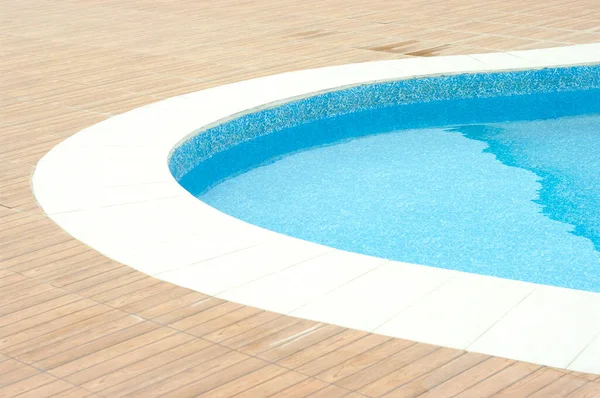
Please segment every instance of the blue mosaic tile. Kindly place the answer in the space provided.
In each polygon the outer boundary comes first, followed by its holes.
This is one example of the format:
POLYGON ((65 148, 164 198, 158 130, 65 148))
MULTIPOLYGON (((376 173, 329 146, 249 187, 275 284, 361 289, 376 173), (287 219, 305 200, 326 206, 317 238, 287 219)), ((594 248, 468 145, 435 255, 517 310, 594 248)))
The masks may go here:
POLYGON ((210 128, 201 130, 174 150, 169 158, 169 168, 174 177, 179 180, 201 162, 220 152, 244 142, 284 129, 321 119, 338 116, 364 110, 409 104, 460 99, 526 95, 545 92, 562 92, 596 88, 600 88, 600 65, 559 68, 553 68, 523 71, 467 74, 421 78, 363 85, 317 95, 245 115, 210 128))

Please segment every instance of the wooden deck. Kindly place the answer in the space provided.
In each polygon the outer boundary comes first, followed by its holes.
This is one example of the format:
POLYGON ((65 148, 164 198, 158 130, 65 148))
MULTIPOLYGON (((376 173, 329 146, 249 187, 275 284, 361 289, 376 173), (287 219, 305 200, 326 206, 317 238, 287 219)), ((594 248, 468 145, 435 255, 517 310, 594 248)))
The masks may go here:
POLYGON ((114 115, 157 100, 234 81, 286 71, 344 63, 408 57, 538 48, 600 41, 600 5, 597 0, 550 0, 538 1, 496 0, 380 1, 342 0, 277 1, 257 0, 179 1, 157 0, 0 0, 0 397, 152 397, 348 397, 599 397, 598 377, 376 335, 271 313, 214 298, 160 281, 104 257, 62 232, 37 206, 30 187, 30 177, 37 161, 54 145, 83 128, 114 115))

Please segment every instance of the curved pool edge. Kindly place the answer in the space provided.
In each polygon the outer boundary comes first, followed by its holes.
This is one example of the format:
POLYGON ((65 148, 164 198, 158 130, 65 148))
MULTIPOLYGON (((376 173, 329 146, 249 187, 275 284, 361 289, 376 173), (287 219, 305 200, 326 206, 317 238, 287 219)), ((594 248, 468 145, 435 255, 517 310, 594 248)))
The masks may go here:
POLYGON ((264 107, 321 92, 364 83, 445 74, 526 69, 600 63, 600 43, 531 51, 398 60, 346 65, 288 73, 249 80, 168 99, 117 116, 85 129, 54 147, 38 164, 32 180, 35 197, 48 216, 74 237, 111 258, 160 279, 232 301, 290 315, 398 337, 590 373, 600 373, 600 319, 600 294, 515 281, 384 260, 329 248, 274 233, 227 216, 192 197, 171 177, 166 160, 175 146, 200 129, 264 107))

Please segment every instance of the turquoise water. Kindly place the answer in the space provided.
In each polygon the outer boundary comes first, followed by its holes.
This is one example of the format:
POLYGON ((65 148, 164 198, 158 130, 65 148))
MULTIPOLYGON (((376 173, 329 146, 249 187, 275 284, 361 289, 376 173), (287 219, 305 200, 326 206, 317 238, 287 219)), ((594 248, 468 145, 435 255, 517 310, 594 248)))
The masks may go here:
MULTIPOLYGON (((402 261, 538 283, 600 292, 600 115, 595 113, 533 120, 504 121, 490 116, 491 121, 394 130, 379 125, 376 111, 347 121, 331 119, 322 125, 321 136, 334 138, 315 146, 308 145, 300 132, 304 129, 320 130, 307 126, 285 133, 285 139, 276 135, 214 157, 211 164, 186 177, 197 182, 196 195, 206 203, 243 220, 288 235, 346 250, 402 261), (351 133, 327 130, 338 125, 353 126, 351 133), (362 130, 356 134, 356 123, 362 120, 362 130)), ((404 111, 387 109, 388 113, 404 111)))

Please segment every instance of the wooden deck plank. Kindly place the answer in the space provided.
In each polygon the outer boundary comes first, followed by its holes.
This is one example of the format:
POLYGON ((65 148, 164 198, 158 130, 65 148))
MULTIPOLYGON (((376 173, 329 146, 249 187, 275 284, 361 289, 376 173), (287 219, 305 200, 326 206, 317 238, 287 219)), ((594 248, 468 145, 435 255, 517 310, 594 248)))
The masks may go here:
POLYGON ((144 310, 158 305, 163 304, 173 299, 181 298, 181 297, 192 292, 188 289, 177 286, 172 285, 173 289, 165 290, 167 291, 159 292, 152 296, 128 303, 119 308, 123 311, 130 313, 138 313, 144 310))
POLYGON ((250 316, 230 325, 229 325, 203 336, 204 339, 214 342, 219 343, 230 340, 233 342, 240 338, 240 336, 244 335, 247 333, 262 326, 271 323, 282 316, 278 314, 264 311, 254 315, 250 316))
POLYGON ((51 255, 41 256, 35 259, 27 261, 22 261, 10 268, 13 272, 19 272, 29 276, 34 276, 27 273, 45 266, 57 264, 64 264, 69 265, 71 261, 76 261, 84 254, 88 253, 90 249, 83 245, 77 246, 61 251, 51 255))
POLYGON ((476 365, 453 378, 446 381, 431 389, 422 395, 424 397, 447 397, 454 396, 462 392, 506 368, 513 364, 514 361, 502 358, 492 357, 476 365))
POLYGON ((315 377, 328 383, 334 383, 338 380, 343 379, 371 366, 401 351, 414 344, 416 342, 400 339, 390 339, 379 345, 346 360, 317 374, 315 377))
POLYGON ((307 333, 302 334, 283 343, 275 346, 259 354, 258 357, 266 360, 270 362, 276 362, 286 357, 294 354, 326 339, 341 333, 347 329, 338 326, 330 325, 321 325, 321 326, 307 333))
MULTIPOLYGON (((14 249, 25 246, 29 246, 39 240, 39 234, 51 233, 51 232, 55 231, 56 227, 50 224, 45 223, 37 225, 33 224, 30 229, 26 229, 22 230, 17 227, 13 228, 14 232, 7 232, 5 237, 0 238, 0 250, 14 249)), ((12 205, 11 200, 0 196, 0 202, 10 206, 12 205)), ((24 196, 28 196, 27 192, 24 196)))
POLYGON ((0 398, 11 398, 27 392, 37 388, 42 387, 51 383, 57 379, 45 373, 38 373, 25 379, 12 383, 0 388, 0 398))
MULTIPOLYGON (((147 334, 160 329, 159 325, 153 324, 149 322, 141 322, 120 330, 114 333, 102 337, 84 345, 77 346, 36 363, 36 367, 49 371, 53 369, 58 369, 56 373, 60 377, 76 372, 108 359, 119 354, 124 345, 131 344, 131 340, 140 336, 146 336, 146 339, 156 337, 152 335, 148 336, 147 334), (91 354, 94 357, 88 358, 91 354)), ((163 335, 164 329, 158 334, 163 335)))
POLYGON ((94 301, 77 298, 73 298, 71 302, 65 304, 45 311, 40 314, 23 319, 19 322, 15 323, 11 322, 0 328, 0 339, 4 337, 20 333, 21 332, 47 323, 58 318, 61 318, 70 314, 75 313, 96 305, 94 301))
POLYGON ((529 396, 532 398, 553 397, 562 398, 560 397, 565 397, 586 385, 590 383, 590 382, 582 378, 575 377, 570 375, 566 374, 539 390, 535 393, 529 396))
POLYGON ((267 337, 289 328, 290 328, 302 321, 297 318, 278 317, 270 322, 259 325, 219 343, 229 348, 236 349, 251 344, 256 341, 259 341, 267 337))
POLYGON ((379 379, 383 376, 388 375, 397 369, 401 368, 421 358, 434 351, 437 347, 421 343, 417 343, 382 361, 372 366, 354 374, 338 381, 336 384, 353 391, 358 390, 379 379))
MULTIPOLYGON (((28 219, 31 217, 26 213, 25 213, 6 208, 0 206, 0 227, 4 228, 4 224, 15 221, 21 219, 28 219)), ((10 177, 14 176, 12 173, 10 177)), ((23 220, 19 222, 24 222, 23 220)))
POLYGON ((548 368, 541 368, 513 384, 495 394, 496 397, 502 397, 506 398, 524 396, 522 397, 528 396, 538 391, 557 380, 564 375, 564 373, 548 368))
POLYGON ((93 380, 111 373, 116 372, 125 367, 160 353, 166 350, 177 347, 194 339, 194 337, 183 333, 176 333, 129 351, 122 350, 123 354, 120 355, 65 377, 66 380, 76 385, 82 385, 85 389, 89 382, 93 380))
POLYGON ((394 371, 367 385, 358 390, 361 394, 373 397, 379 397, 425 374, 450 362, 465 353, 454 349, 440 348, 427 355, 399 369, 394 371))
POLYGON ((48 333, 37 336, 13 345, 4 350, 6 353, 17 358, 24 354, 46 346, 50 344, 54 345, 69 339, 74 336, 92 329, 97 326, 109 323, 125 316, 118 311, 101 307, 91 307, 88 312, 74 322, 58 328, 48 333))
POLYGON ((10 276, 14 276, 15 274, 15 273, 7 269, 3 269, 1 270, 0 271, 0 283, 2 283, 2 280, 7 277, 10 276))
POLYGON ((180 394, 191 393, 201 393, 207 390, 212 386, 216 386, 221 382, 226 382, 261 366, 266 366, 266 363, 237 352, 232 351, 207 362, 185 369, 184 371, 170 376, 128 395, 132 397, 156 396, 166 394, 178 390, 180 394), (207 385, 204 379, 216 374, 219 378, 217 382, 213 379, 209 381, 210 385, 207 385), (197 387, 196 383, 204 383, 204 387, 197 387), (226 376, 224 372, 228 372, 226 376))
POLYGON ((170 290, 177 288, 168 282, 159 282, 158 283, 149 285, 144 288, 139 288, 134 290, 129 293, 123 294, 111 299, 105 301, 105 304, 115 308, 120 308, 132 303, 145 300, 149 298, 164 292, 168 292, 170 290))
POLYGON ((68 282, 59 287, 68 291, 76 293, 83 296, 93 295, 97 292, 102 291, 103 288, 108 288, 117 284, 135 280, 144 277, 127 266, 121 266, 80 280, 68 282))
POLYGON ((349 391, 335 385, 330 385, 322 389, 308 395, 307 398, 333 398, 344 397, 348 395, 349 391))
POLYGON ((148 287, 157 285, 161 282, 155 278, 147 276, 146 277, 125 283, 119 286, 114 286, 110 288, 105 291, 97 293, 93 295, 87 295, 92 299, 99 302, 108 302, 113 301, 131 293, 144 289, 148 287))
MULTIPOLYGON (((236 383, 238 379, 262 369, 268 371, 265 373, 278 372, 279 375, 284 371, 283 368, 268 364, 268 363, 258 359, 250 357, 232 366, 226 368, 219 372, 211 372, 211 375, 198 379, 189 379, 185 381, 186 384, 171 391, 164 395, 165 398, 178 398, 193 397, 216 389, 222 386, 226 388, 224 396, 230 395, 228 389, 230 388, 234 391, 239 387, 236 383)), ((219 396, 218 391, 217 394, 211 394, 211 396, 219 396)))
POLYGON ((174 322, 170 323, 170 327, 180 330, 186 330, 203 324, 204 323, 220 317, 243 307, 243 305, 231 302, 223 302, 207 309, 174 322))
POLYGON ((50 255, 61 259, 63 255, 58 253, 74 248, 79 248, 83 250, 85 246, 69 237, 68 235, 64 234, 65 235, 54 236, 38 241, 35 245, 31 245, 27 247, 19 247, 14 250, 4 252, 0 258, 0 268, 9 268, 20 265, 27 261, 45 258, 47 260, 50 255))
MULTIPOLYGON (((216 397, 227 398, 236 396, 254 387, 262 384, 284 374, 289 372, 286 369, 276 365, 271 364, 233 380, 225 383, 216 388, 210 390, 198 396, 207 398, 211 397, 218 398, 216 397)), ((177 391, 172 394, 180 394, 181 390, 177 391)), ((196 389, 194 387, 194 395, 196 389)))
POLYGON ((236 395, 236 397, 241 398, 264 397, 270 397, 280 392, 305 380, 309 377, 293 371, 288 371, 276 377, 274 377, 267 381, 261 383, 254 387, 252 387, 236 395))
POLYGON ((502 390, 512 385, 540 369, 540 366, 528 363, 518 362, 506 368, 464 391, 456 396, 462 398, 488 396, 493 396, 502 390))
POLYGON ((594 381, 600 378, 600 375, 597 375, 579 372, 574 371, 570 371, 569 374, 576 377, 580 377, 585 379, 587 380, 594 381))
POLYGON ((308 320, 300 320, 300 321, 286 328, 284 328, 274 333, 270 333, 264 337, 246 342, 248 343, 236 349, 242 352, 254 356, 274 347, 285 344, 290 341, 296 340, 315 332, 320 328, 324 326, 323 324, 308 320))
POLYGON ((37 283, 37 281, 33 281, 29 280, 32 281, 21 288, 23 289, 18 289, 18 291, 14 292, 7 297, 4 297, 0 300, 7 306, 16 305, 20 305, 33 297, 47 292, 54 289, 50 284, 44 283, 37 283))
POLYGON ((305 397, 318 391, 322 390, 328 386, 328 384, 322 381, 315 379, 310 378, 298 383, 293 385, 271 396, 271 398, 282 398, 305 397))
POLYGON ((20 398, 42 398, 54 396, 58 394, 62 393, 74 388, 74 386, 62 380, 59 379, 32 389, 17 396, 20 398))
POLYGON ((44 270, 36 269, 36 271, 41 273, 34 276, 35 278, 43 280, 57 287, 63 287, 113 270, 122 267, 122 265, 105 258, 94 258, 70 265, 60 266, 53 264, 44 267, 44 270))
POLYGON ((0 363, 0 375, 3 375, 14 371, 26 367, 26 364, 24 364, 18 361, 11 358, 4 357, 0 363))
POLYGON ((23 275, 14 273, 8 270, 2 270, 7 273, 0 280, 0 288, 3 287, 7 287, 9 288, 16 283, 22 282, 24 281, 28 281, 27 277, 23 275))
POLYGON ((575 390, 566 396, 569 398, 594 398, 600 396, 600 384, 596 383, 589 383, 575 390))
POLYGON ((45 301, 49 301, 68 294, 67 292, 57 289, 51 289, 36 295, 31 296, 0 306, 0 316, 6 316, 11 314, 45 302, 45 301))
POLYGON ((63 288, 72 292, 75 292, 79 295, 86 297, 93 297, 97 295, 108 295, 111 290, 126 286, 139 280, 147 280, 142 283, 148 283, 148 276, 144 274, 135 271, 127 267, 118 268, 96 276, 88 278, 82 281, 77 282, 64 286, 63 288))
POLYGON ((86 308, 52 320, 48 322, 44 323, 16 333, 10 334, 0 339, 0 349, 6 352, 10 352, 15 345, 22 343, 30 344, 33 339, 40 338, 44 338, 43 336, 89 319, 101 314, 108 312, 111 308, 100 305, 93 305, 86 308))
POLYGON ((44 263, 32 268, 20 271, 25 275, 45 280, 53 280, 67 273, 70 275, 84 270, 97 264, 103 264, 111 261, 110 260, 90 249, 89 251, 77 252, 71 256, 62 258, 48 263, 44 263))
POLYGON ((18 363, 13 363, 11 367, 13 369, 3 374, 0 380, 0 388, 4 388, 20 381, 41 373, 38 370, 26 365, 18 363))
POLYGON ((200 313, 224 303, 225 301, 217 298, 204 296, 201 300, 196 301, 193 305, 178 307, 180 308, 170 308, 170 311, 154 318, 156 322, 167 325, 171 325, 181 320, 200 313))
MULTIPOLYGON (((47 226, 52 225, 51 221, 46 219, 40 218, 33 218, 28 217, 24 219, 21 217, 17 217, 13 220, 7 220, 1 224, 2 228, 0 231, 0 244, 4 246, 11 240, 5 240, 5 238, 13 236, 19 236, 24 233, 28 231, 34 230, 42 226, 47 226)), ((5 184, 2 184, 3 189, 8 189, 5 184)))
POLYGON ((101 391, 104 396, 119 397, 124 396, 134 392, 142 397, 145 391, 152 390, 162 385, 171 383, 165 380, 175 376, 185 379, 189 373, 197 374, 203 368, 208 369, 222 362, 233 364, 242 360, 247 357, 231 351, 222 346, 214 345, 209 346, 209 347, 195 351, 191 350, 187 355, 183 355, 179 358, 173 361, 163 364, 162 366, 126 380, 101 391), (176 376, 182 374, 184 376, 176 376))
MULTIPOLYGON (((59 308, 80 300, 83 298, 66 294, 61 296, 15 312, 12 312, 5 316, 0 317, 0 331, 4 327, 13 323, 20 322, 36 316, 41 316, 45 312, 59 308)), ((20 323, 19 327, 22 327, 20 323)))
POLYGON ((189 292, 184 295, 166 301, 140 308, 137 312, 142 317, 155 320, 160 317, 173 311, 188 306, 194 306, 208 298, 208 296, 198 292, 189 292))
POLYGON ((83 385, 87 390, 97 392, 108 389, 110 387, 127 381, 132 378, 154 370, 179 359, 202 350, 212 345, 205 341, 197 339, 192 339, 182 344, 173 347, 169 347, 148 357, 131 364, 126 364, 117 372, 110 372, 106 374, 88 381, 83 385))
POLYGON ((3 286, 3 288, 0 292, 0 302, 9 303, 19 300, 22 296, 26 295, 39 286, 47 286, 48 289, 52 289, 51 285, 35 280, 28 278, 17 277, 13 277, 8 285, 3 286), (17 281, 15 281, 16 278, 20 279, 17 281))
POLYGON ((91 393, 83 389, 83 388, 76 387, 51 396, 54 398, 100 398, 100 396, 91 393))
MULTIPOLYGON (((369 334, 362 331, 346 330, 341 333, 335 335, 319 342, 298 352, 288 356, 279 361, 280 364, 291 369, 297 369, 302 366, 324 357, 343 347, 363 338, 369 334)), ((309 365, 306 370, 304 369, 305 372, 309 370, 309 365)), ((333 358, 338 358, 334 353, 333 358)), ((333 366, 335 362, 330 365, 333 366)))
MULTIPOLYGON (((46 344, 34 345, 30 346, 19 352, 16 352, 16 356, 22 361, 29 363, 35 363, 73 349, 78 349, 81 347, 88 347, 89 352, 93 352, 97 348, 93 349, 86 346, 97 340, 123 330, 127 330, 131 326, 143 322, 141 319, 113 312, 110 317, 104 317, 104 322, 97 326, 90 327, 89 329, 79 328, 76 333, 65 338, 51 340, 46 344)), ((102 346, 107 343, 103 341, 102 346)))
POLYGON ((192 334, 199 337, 218 331, 240 322, 262 312, 262 310, 252 307, 244 306, 242 307, 200 324, 192 327, 186 330, 186 333, 192 334))

